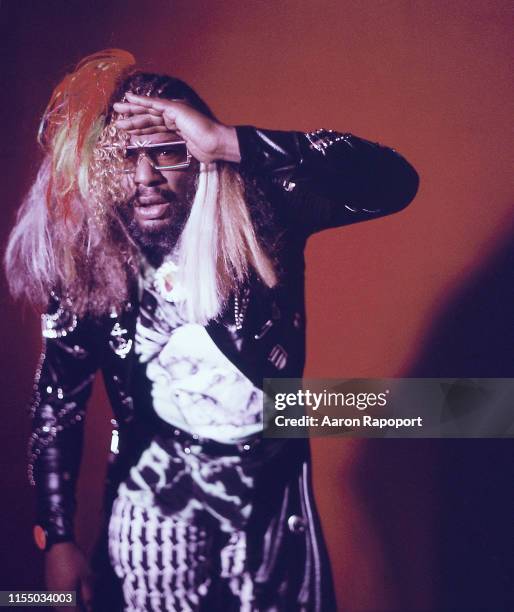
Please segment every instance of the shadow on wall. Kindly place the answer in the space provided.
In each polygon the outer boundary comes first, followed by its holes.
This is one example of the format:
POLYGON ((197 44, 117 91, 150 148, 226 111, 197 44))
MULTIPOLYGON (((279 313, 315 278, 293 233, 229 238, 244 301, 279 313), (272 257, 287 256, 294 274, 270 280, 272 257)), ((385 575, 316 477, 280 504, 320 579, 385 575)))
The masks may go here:
MULTIPOLYGON (((514 610, 514 563, 512 549, 514 538, 514 441, 510 439, 431 440, 438 463, 437 478, 440 500, 440 524, 436 526, 438 575, 435 579, 439 610, 460 610, 470 612, 475 610, 500 611, 514 610)), ((514 378, 514 230, 510 239, 486 266, 464 288, 435 324, 422 352, 415 364, 406 375, 412 377, 514 378)))
POLYGON ((514 227, 509 241, 501 248, 490 262, 465 286, 435 323, 416 362, 409 372, 410 377, 514 377, 514 227))

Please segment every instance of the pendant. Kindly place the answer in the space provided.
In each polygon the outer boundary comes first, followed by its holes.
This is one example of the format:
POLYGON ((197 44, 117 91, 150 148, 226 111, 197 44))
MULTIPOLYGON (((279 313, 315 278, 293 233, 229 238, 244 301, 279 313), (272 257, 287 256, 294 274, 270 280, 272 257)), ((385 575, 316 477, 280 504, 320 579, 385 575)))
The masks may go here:
POLYGON ((183 301, 186 296, 185 290, 183 288, 178 282, 178 267, 171 259, 163 263, 156 271, 154 275, 154 288, 166 301, 171 302, 183 301))

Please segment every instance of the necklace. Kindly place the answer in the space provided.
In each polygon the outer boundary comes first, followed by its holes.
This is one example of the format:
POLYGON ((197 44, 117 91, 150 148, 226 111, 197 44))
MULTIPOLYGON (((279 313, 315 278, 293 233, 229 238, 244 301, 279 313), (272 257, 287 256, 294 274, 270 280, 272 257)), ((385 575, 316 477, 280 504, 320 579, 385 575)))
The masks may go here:
POLYGON ((168 302, 177 302, 185 299, 185 292, 181 285, 177 282, 178 272, 178 266, 170 259, 168 259, 154 272, 154 286, 157 292, 168 302))
POLYGON ((244 319, 247 309, 249 301, 249 289, 246 287, 243 291, 241 298, 238 293, 234 293, 234 317, 235 327, 238 331, 242 329, 244 319))

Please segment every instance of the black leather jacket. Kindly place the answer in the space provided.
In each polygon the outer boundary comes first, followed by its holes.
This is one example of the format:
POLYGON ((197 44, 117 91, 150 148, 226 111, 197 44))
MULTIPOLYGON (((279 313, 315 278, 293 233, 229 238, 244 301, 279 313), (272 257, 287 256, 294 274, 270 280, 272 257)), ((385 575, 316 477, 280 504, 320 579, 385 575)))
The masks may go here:
MULTIPOLYGON (((355 136, 323 130, 311 133, 270 131, 241 125, 237 130, 241 153, 240 173, 255 179, 275 212, 283 237, 282 259, 284 273, 277 288, 269 289, 258 283, 252 284, 239 349, 225 324, 232 321, 230 308, 219 320, 210 322, 206 329, 225 354, 259 387, 265 377, 301 377, 305 361, 304 246, 309 235, 318 231, 378 217, 401 210, 416 196, 419 176, 409 163, 393 150, 355 136)), ((37 491, 37 522, 46 530, 49 543, 73 539, 73 517, 75 509, 75 486, 80 464, 86 406, 96 371, 101 369, 116 420, 114 438, 119 440, 119 450, 111 456, 106 497, 107 510, 118 485, 152 435, 157 423, 145 384, 135 385, 134 331, 138 308, 136 295, 122 312, 100 319, 76 318, 70 305, 54 296, 48 312, 43 316, 44 347, 35 382, 29 476, 37 491)), ((276 464, 263 479, 264 486, 256 491, 256 507, 249 532, 249 559, 264 607, 267 593, 276 591, 285 575, 292 576, 291 563, 296 563, 297 577, 289 583, 286 600, 295 610, 335 610, 328 561, 312 493, 309 449, 307 440, 292 440, 281 463, 283 476, 279 479, 276 464), (258 504, 260 497, 268 503, 258 504)))

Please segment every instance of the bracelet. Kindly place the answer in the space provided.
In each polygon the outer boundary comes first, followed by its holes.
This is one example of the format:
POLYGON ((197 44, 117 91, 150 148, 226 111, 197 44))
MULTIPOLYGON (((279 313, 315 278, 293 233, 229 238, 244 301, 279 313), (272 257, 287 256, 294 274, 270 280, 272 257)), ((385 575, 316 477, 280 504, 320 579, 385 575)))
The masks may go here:
POLYGON ((55 544, 73 541, 73 537, 69 534, 53 535, 48 532, 43 526, 36 524, 33 528, 33 535, 35 543, 38 548, 43 551, 48 551, 55 544))

